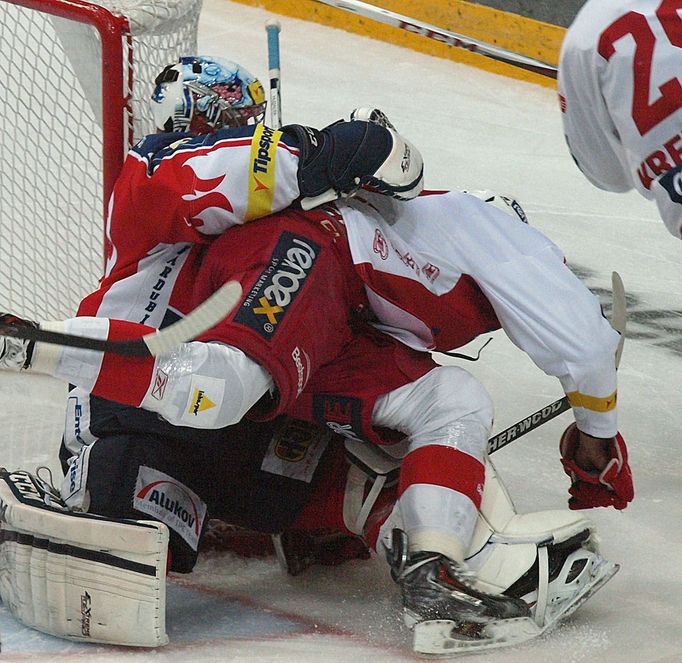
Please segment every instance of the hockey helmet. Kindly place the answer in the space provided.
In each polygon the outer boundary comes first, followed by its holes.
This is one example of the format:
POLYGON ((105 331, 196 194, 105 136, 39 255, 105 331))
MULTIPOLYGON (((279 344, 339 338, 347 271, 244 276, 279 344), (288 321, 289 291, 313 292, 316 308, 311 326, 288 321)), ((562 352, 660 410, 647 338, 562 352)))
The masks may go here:
POLYGON ((200 134, 210 133, 225 126, 238 127, 263 121, 266 107, 264 90, 260 81, 238 64, 224 59, 202 56, 181 57, 179 62, 165 67, 155 80, 155 89, 152 95, 152 105, 155 124, 160 132, 190 132, 200 134))

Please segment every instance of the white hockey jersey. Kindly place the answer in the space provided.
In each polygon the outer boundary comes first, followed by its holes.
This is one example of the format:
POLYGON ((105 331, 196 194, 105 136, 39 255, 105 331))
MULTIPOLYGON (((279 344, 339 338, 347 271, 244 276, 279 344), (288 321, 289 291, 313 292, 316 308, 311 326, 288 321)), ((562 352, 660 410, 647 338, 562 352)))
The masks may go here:
POLYGON ((342 214, 355 267, 364 282, 372 310, 378 318, 377 328, 417 350, 450 350, 487 331, 501 327, 514 344, 528 354, 541 370, 558 378, 569 398, 580 430, 597 437, 611 437, 617 432, 617 381, 614 357, 619 337, 603 316, 598 300, 565 265, 562 251, 542 233, 474 196, 463 193, 433 192, 403 203, 381 196, 360 195, 337 206, 342 214))
POLYGON ((682 22, 679 2, 672 0, 587 0, 567 32, 561 51, 558 76, 559 96, 565 135, 571 153, 581 170, 594 185, 609 191, 624 192, 634 188, 647 198, 655 200, 668 230, 678 238, 682 236, 682 22))

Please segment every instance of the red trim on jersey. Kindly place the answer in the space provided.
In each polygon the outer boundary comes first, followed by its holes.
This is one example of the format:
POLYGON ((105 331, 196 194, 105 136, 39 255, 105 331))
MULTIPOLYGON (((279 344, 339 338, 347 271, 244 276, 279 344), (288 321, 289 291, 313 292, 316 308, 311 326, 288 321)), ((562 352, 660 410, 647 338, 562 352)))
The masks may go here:
POLYGON ((468 454, 456 449, 436 444, 432 444, 419 448, 409 453, 402 462, 398 491, 401 496, 408 487, 417 484, 424 484, 435 485, 459 492, 468 497, 475 505, 478 510, 481 504, 485 474, 484 465, 478 460, 468 454))
MULTIPOLYGON (((250 145, 253 141, 253 135, 244 138, 236 139, 221 139, 215 142, 214 145, 210 146, 212 148, 216 145, 221 145, 224 143, 229 143, 233 146, 241 146, 250 145)), ((288 136, 284 133, 282 137, 278 142, 276 146, 278 148, 282 148, 297 157, 300 153, 300 148, 288 144, 284 142, 288 136)))
MULTIPOLYGON (((98 396, 124 404, 139 406, 148 390, 152 378, 155 361, 155 357, 129 357, 108 353, 104 353, 100 371, 92 393, 98 396)), ((107 340, 126 340, 137 339, 156 330, 152 327, 120 320, 110 320, 107 340)))
POLYGON ((77 316, 90 316, 97 317, 101 305, 104 298, 112 287, 124 279, 136 274, 138 270, 139 261, 137 260, 120 268, 113 274, 100 280, 100 287, 95 291, 85 297, 80 303, 77 316))
POLYGON ((294 156, 300 156, 300 149, 296 147, 291 146, 281 141, 277 143, 277 148, 281 148, 284 149, 294 156))
MULTIPOLYGON (((180 151, 175 151, 160 160, 172 159, 179 156, 181 158, 186 154, 194 155, 201 154, 210 151, 215 150, 216 146, 242 147, 251 145, 253 141, 253 135, 244 137, 219 139, 215 142, 208 145, 197 145, 196 147, 186 148, 180 151)), ((289 145, 282 140, 277 143, 277 148, 282 148, 295 156, 299 156, 300 152, 300 148, 289 145)), ((135 152, 131 152, 132 156, 141 161, 149 162, 152 160, 148 154, 140 154, 135 152)))
POLYGON ((356 264, 356 269, 365 283, 379 296, 422 321, 430 329, 434 346, 427 349, 446 351, 463 346, 481 334, 500 329, 501 326, 492 306, 473 278, 467 274, 462 275, 451 290, 440 296, 430 291, 420 283, 412 279, 373 269, 371 263, 356 264))

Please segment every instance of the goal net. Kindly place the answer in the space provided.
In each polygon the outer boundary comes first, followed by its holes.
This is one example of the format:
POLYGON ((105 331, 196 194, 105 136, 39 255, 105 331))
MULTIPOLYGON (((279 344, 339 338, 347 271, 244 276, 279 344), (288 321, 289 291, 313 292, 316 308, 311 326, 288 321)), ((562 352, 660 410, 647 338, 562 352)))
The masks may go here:
MULTIPOLYGON (((79 0, 0 0, 0 309, 35 319, 59 319, 73 315, 81 298, 96 287, 102 271, 105 205, 127 149, 133 142, 154 130, 149 103, 155 77, 165 65, 183 55, 195 53, 201 0, 100 0, 97 5, 79 0)), ((38 396, 50 392, 47 400, 60 416, 65 400, 50 393, 62 389, 49 382, 0 374, 0 423, 20 454, 28 448, 18 443, 17 436, 34 439, 45 434, 45 426, 54 427, 50 407, 35 407, 38 396)), ((0 463, 14 469, 6 456, 0 463)))

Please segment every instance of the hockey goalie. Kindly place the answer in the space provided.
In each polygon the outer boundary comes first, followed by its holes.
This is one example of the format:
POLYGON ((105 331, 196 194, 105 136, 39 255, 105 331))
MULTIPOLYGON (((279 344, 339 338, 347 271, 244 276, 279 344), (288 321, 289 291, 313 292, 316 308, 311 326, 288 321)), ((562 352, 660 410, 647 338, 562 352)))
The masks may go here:
POLYGON ((268 549, 271 536, 282 567, 293 575, 313 564, 336 564, 377 554, 387 559, 386 570, 401 587, 404 623, 413 628, 416 652, 449 656, 524 642, 546 631, 575 610, 619 570, 600 556, 594 524, 580 513, 562 510, 518 514, 493 465, 487 461, 484 493, 466 563, 467 572, 451 576, 441 570, 442 556, 426 553, 410 559, 397 490, 398 462, 377 448, 348 441, 311 424, 283 418, 275 424, 251 422, 223 432, 222 453, 198 453, 192 461, 192 473, 203 482, 189 481, 180 442, 171 438, 158 445, 150 435, 112 455, 115 441, 98 440, 64 480, 65 485, 76 483, 106 515, 71 510, 45 478, 25 471, 0 470, 0 597, 15 618, 29 627, 70 640, 121 645, 155 647, 167 644, 165 590, 167 568, 189 573, 196 562, 209 523, 223 522, 268 536, 253 537, 268 549), (151 490, 160 486, 175 508, 157 510, 158 517, 150 516, 151 490), (304 465, 315 466, 309 482, 302 479, 300 455, 281 453, 294 448, 305 456, 304 465), (507 613, 511 600, 517 612, 513 619, 507 613))

